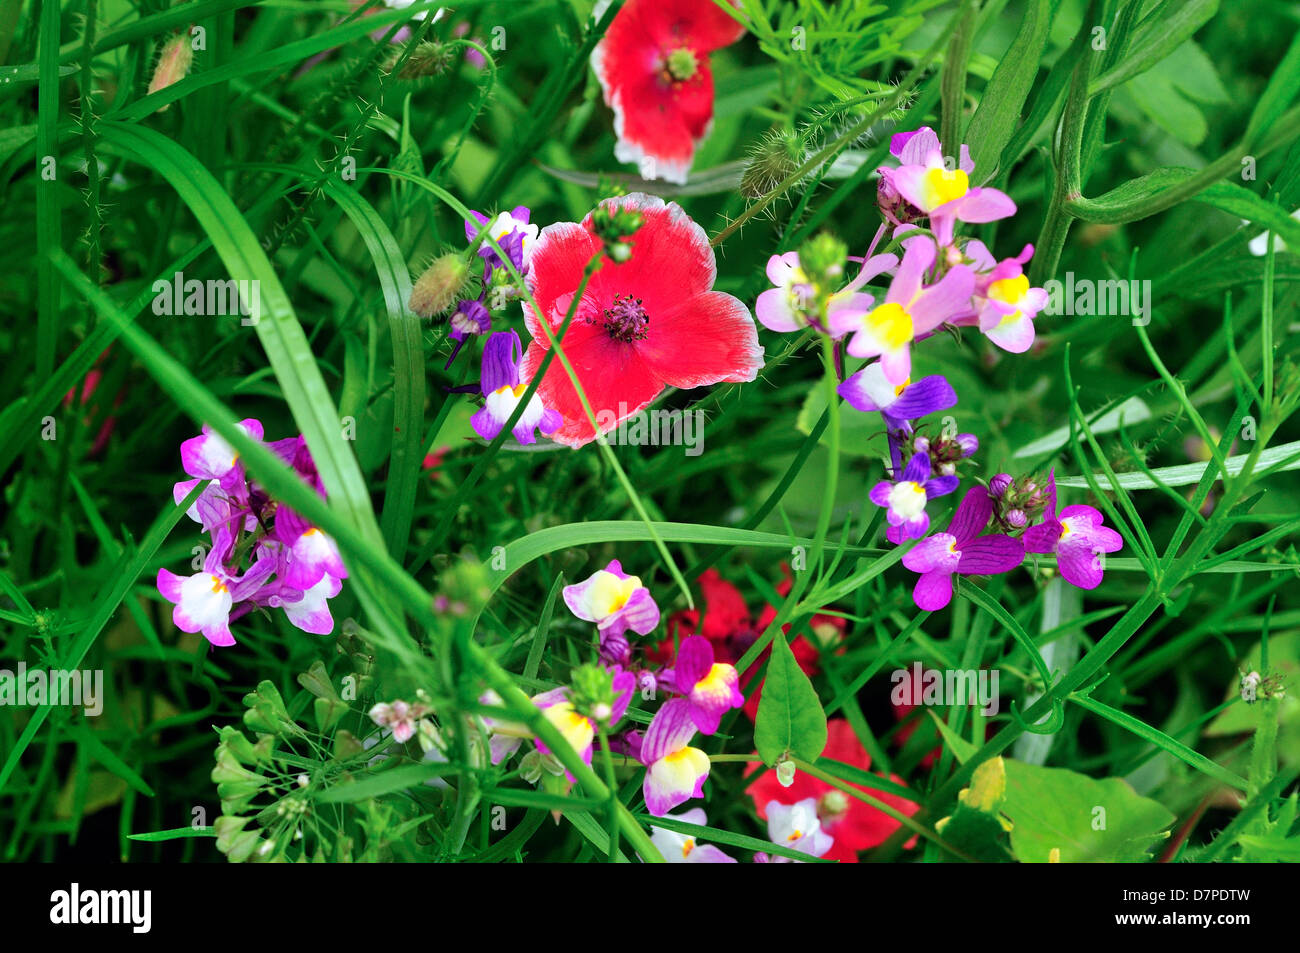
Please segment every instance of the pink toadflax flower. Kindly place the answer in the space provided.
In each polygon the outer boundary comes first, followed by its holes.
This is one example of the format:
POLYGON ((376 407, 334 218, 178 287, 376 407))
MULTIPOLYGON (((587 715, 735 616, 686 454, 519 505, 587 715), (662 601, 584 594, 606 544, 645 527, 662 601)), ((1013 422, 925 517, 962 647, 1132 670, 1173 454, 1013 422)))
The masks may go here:
POLYGON ((897 155, 902 165, 888 173, 889 183, 914 209, 929 217, 931 230, 942 248, 952 245, 954 226, 957 221, 974 224, 991 222, 1014 215, 1017 208, 1008 195, 995 189, 970 187, 969 175, 974 169, 967 147, 962 144, 958 160, 945 159, 939 139, 932 130, 927 127, 905 136, 897 155))
MULTIPOLYGON (((769 329, 780 332, 796 331, 810 325, 817 326, 820 318, 811 311, 815 292, 814 285, 801 266, 798 252, 788 252, 770 257, 766 269, 767 276, 775 287, 761 293, 756 301, 755 314, 759 322, 769 329)), ((842 312, 861 313, 870 309, 874 301, 871 295, 858 291, 866 282, 899 265, 898 257, 889 253, 868 258, 857 277, 847 286, 831 295, 827 303, 827 319, 832 329, 838 328, 837 338, 853 326, 836 318, 842 312)))
POLYGON ((838 312, 832 323, 832 334, 853 333, 847 346, 848 353, 856 357, 879 357, 886 380, 895 385, 905 384, 911 375, 910 343, 933 330, 968 308, 975 283, 974 273, 967 265, 955 265, 935 284, 925 287, 924 280, 936 257, 935 247, 928 237, 919 235, 904 242, 904 256, 883 303, 868 311, 847 309, 838 312))
POLYGON ((1032 346, 1035 336, 1034 318, 1048 305, 1049 297, 1045 288, 1031 288, 1022 266, 1033 256, 1033 245, 1028 245, 1015 257, 996 262, 983 243, 973 240, 966 244, 964 251, 966 257, 974 261, 978 273, 974 300, 976 318, 981 332, 998 347, 1011 353, 1022 353, 1032 346))

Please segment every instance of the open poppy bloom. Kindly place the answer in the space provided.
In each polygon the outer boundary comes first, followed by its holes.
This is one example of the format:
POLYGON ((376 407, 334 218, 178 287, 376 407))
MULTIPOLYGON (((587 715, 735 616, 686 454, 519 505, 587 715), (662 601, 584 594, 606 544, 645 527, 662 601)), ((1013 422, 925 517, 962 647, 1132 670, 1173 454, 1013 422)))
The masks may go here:
MULTIPOLYGON (((606 258, 588 283, 561 344, 586 395, 602 434, 645 407, 667 387, 692 388, 723 382, 752 382, 764 360, 751 312, 737 297, 711 290, 716 277, 715 257, 702 228, 690 219, 678 205, 637 192, 606 201, 641 213, 642 225, 631 237, 632 255, 620 265, 606 258)), ((543 229, 532 252, 527 283, 541 314, 524 304, 525 322, 533 338, 521 365, 523 379, 532 379, 551 345, 541 321, 556 336, 578 290, 586 263, 603 247, 589 214, 582 223, 556 223, 543 229)), ((590 442, 597 434, 561 361, 553 360, 537 392, 546 407, 555 409, 565 421, 550 437, 575 448, 590 442)))
MULTIPOLYGON (((637 163, 643 177, 684 183, 696 149, 707 134, 712 121, 714 92, 708 53, 738 40, 745 28, 710 0, 628 0, 615 16, 604 37, 592 53, 592 64, 607 103, 613 111, 617 143, 614 156, 621 162, 637 163)), ((608 2, 598 3, 594 15, 601 16, 608 2)))

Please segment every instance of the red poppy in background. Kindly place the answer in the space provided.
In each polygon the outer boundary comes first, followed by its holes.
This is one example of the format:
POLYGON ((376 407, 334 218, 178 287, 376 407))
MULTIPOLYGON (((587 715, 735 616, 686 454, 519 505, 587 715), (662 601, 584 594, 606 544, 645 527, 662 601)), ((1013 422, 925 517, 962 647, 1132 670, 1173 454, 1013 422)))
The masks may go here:
MULTIPOLYGON (((716 275, 716 260, 705 233, 679 206, 645 194, 635 193, 602 202, 641 213, 643 223, 630 238, 632 253, 627 262, 615 263, 606 257, 587 285, 562 344, 603 433, 647 406, 666 386, 687 389, 723 382, 752 382, 763 364, 763 352, 749 308, 734 296, 712 290, 716 275)), ((541 322, 546 321, 552 336, 558 332, 578 290, 586 264, 602 247, 590 214, 580 223, 556 223, 541 230, 531 253, 527 283, 541 313, 524 304, 525 323, 533 339, 521 364, 522 379, 532 379, 551 345, 541 322)), ((564 421, 551 437, 558 442, 579 448, 597 435, 561 361, 553 360, 537 392, 545 406, 557 410, 564 421)))
MULTIPOLYGON (((823 856, 846 863, 858 863, 858 852, 883 844, 898 828, 901 823, 880 810, 803 771, 797 771, 789 788, 782 786, 774 769, 764 769, 749 785, 748 792, 759 818, 766 820, 768 804, 772 802, 788 805, 810 798, 817 798, 817 812, 822 828, 834 838, 833 847, 823 856)), ((864 770, 870 769, 870 758, 846 719, 836 718, 828 721, 828 742, 822 756, 864 770)), ((859 790, 909 816, 917 811, 918 805, 887 792, 853 784, 859 790)), ((890 780, 903 783, 896 775, 890 780)))
MULTIPOLYGON (((703 597, 703 610, 682 610, 672 614, 666 623, 668 637, 646 652, 649 661, 666 665, 672 661, 674 643, 691 635, 702 635, 713 642, 717 661, 735 664, 776 617, 777 608, 766 605, 757 622, 753 622, 739 589, 720 577, 716 569, 708 569, 698 579, 703 597)), ((810 676, 819 673, 818 660, 823 647, 838 643, 845 631, 845 619, 819 614, 811 618, 810 627, 817 636, 817 645, 799 634, 789 643, 801 671, 810 676)), ((761 683, 746 701, 744 711, 752 722, 756 717, 761 693, 761 683)), ((784 579, 774 587, 780 596, 788 595, 792 584, 788 565, 782 564, 784 579)), ((767 648, 741 678, 746 687, 770 652, 767 648)), ((782 633, 789 635, 790 625, 785 625, 782 633)))
MULTIPOLYGON (((825 647, 838 644, 846 629, 846 621, 841 617, 817 614, 810 619, 809 627, 816 637, 816 645, 801 635, 797 636, 789 643, 796 661, 802 671, 810 677, 819 673, 818 658, 825 647)), ((761 683, 746 700, 744 711, 751 721, 756 720, 762 689, 761 683)), ((761 634, 776 617, 778 609, 768 604, 760 616, 755 628, 757 634, 761 634)), ((788 565, 782 564, 784 578, 776 587, 776 592, 783 597, 787 596, 792 586, 788 565)), ((767 659, 770 653, 769 649, 764 651, 755 664, 747 673, 746 686, 761 663, 767 659)), ((790 631, 790 624, 782 627, 782 631, 788 638, 790 631)))
POLYGON ((96 456, 104 450, 115 428, 117 419, 114 413, 122 404, 124 390, 119 390, 112 401, 111 409, 105 409, 102 393, 96 396, 104 374, 100 367, 112 348, 103 351, 96 360, 95 365, 84 377, 79 397, 75 385, 65 394, 61 404, 65 408, 71 408, 75 402, 86 414, 82 424, 89 429, 99 419, 100 425, 87 456, 96 456))
MULTIPOLYGON (((744 26, 710 0, 628 0, 615 16, 606 33, 592 54, 592 66, 603 90, 605 102, 613 109, 617 143, 614 156, 621 162, 637 163, 643 176, 684 184, 698 144, 707 136, 713 117, 714 89, 708 54, 735 41, 745 32, 744 26)), ((595 8, 598 18, 608 3, 601 3, 595 8)))

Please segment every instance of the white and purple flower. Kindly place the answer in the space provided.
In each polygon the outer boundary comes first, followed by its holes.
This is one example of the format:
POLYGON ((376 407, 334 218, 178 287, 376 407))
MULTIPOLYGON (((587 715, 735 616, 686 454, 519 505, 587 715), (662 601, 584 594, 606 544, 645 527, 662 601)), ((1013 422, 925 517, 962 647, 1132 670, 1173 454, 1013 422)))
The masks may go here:
MULTIPOLYGON (((738 863, 715 845, 698 843, 694 836, 653 826, 650 826, 650 839, 667 863, 738 863)), ((678 814, 662 815, 668 818, 699 826, 707 825, 707 817, 703 808, 694 808, 678 814)))
POLYGON ((953 492, 959 484, 958 477, 950 475, 932 477, 930 459, 926 453, 915 453, 909 461, 898 480, 878 482, 868 494, 873 503, 886 509, 886 518, 889 525, 886 535, 891 542, 899 544, 909 539, 921 538, 928 531, 930 520, 925 508, 929 500, 953 492))
POLYGON ((880 412, 889 428, 899 429, 924 416, 953 407, 957 402, 956 392, 942 375, 930 375, 916 381, 906 380, 900 384, 890 383, 880 362, 873 362, 850 376, 838 387, 838 394, 855 409, 866 412, 880 412))
POLYGON ((625 633, 630 629, 640 635, 649 634, 659 623, 660 611, 653 597, 637 576, 624 573, 619 560, 612 560, 604 569, 598 570, 582 582, 565 587, 562 591, 566 605, 578 619, 596 624, 600 637, 602 655, 608 660, 621 663, 627 659, 628 643, 625 633))
MULTIPOLYGON (((523 348, 516 331, 492 333, 485 345, 482 360, 481 391, 485 400, 484 406, 471 417, 471 425, 478 435, 488 441, 495 439, 513 414, 529 384, 521 380, 519 365, 523 348)), ((539 394, 535 392, 512 430, 512 434, 520 444, 536 443, 536 431, 549 435, 557 430, 563 422, 559 412, 545 407, 539 394)))

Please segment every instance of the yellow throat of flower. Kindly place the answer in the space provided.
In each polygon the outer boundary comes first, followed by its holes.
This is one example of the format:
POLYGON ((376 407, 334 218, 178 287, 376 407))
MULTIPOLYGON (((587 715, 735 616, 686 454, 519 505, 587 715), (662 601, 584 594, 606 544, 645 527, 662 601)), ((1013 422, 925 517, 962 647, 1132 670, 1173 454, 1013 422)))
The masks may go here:
POLYGON ((969 191, 969 181, 966 173, 960 169, 935 168, 927 171, 924 176, 923 188, 927 206, 932 209, 964 196, 969 191))
POLYGON ((865 326, 874 335, 885 350, 890 351, 898 349, 912 340, 914 333, 913 317, 900 304, 889 302, 875 308, 867 314, 864 320, 865 326))

